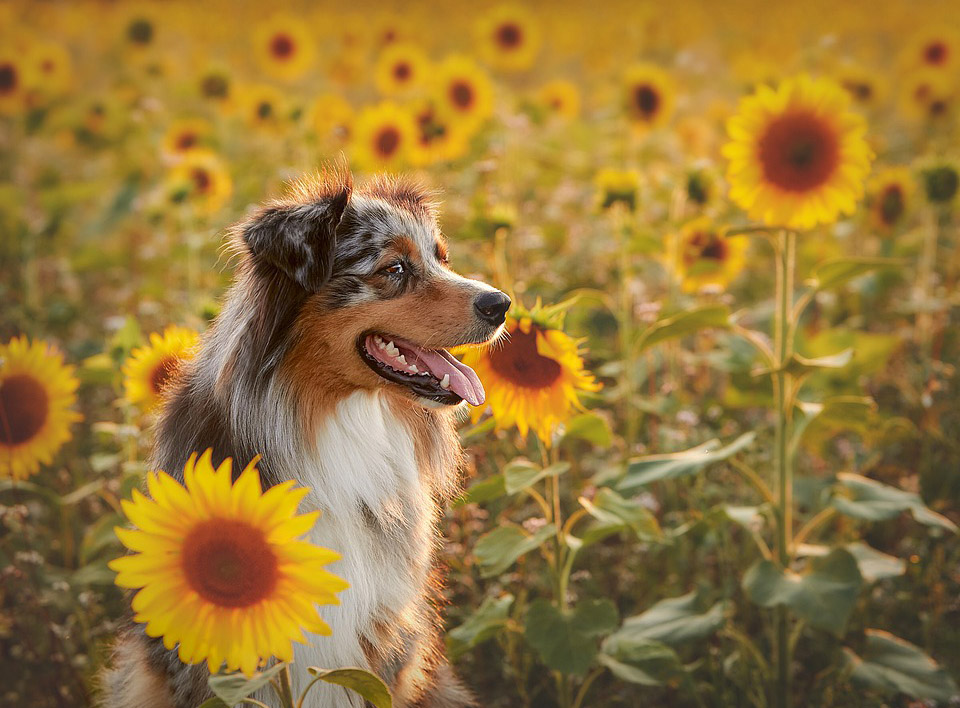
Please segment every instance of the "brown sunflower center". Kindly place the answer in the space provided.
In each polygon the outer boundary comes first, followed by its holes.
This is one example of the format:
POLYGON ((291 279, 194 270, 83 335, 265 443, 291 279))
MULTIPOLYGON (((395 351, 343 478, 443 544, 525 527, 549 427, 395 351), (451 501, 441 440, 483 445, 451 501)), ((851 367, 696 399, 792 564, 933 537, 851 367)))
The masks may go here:
POLYGON ((512 331, 510 339, 505 341, 504 345, 491 349, 489 353, 490 365, 496 373, 518 387, 536 389, 548 388, 559 379, 562 373, 562 367, 558 362, 539 353, 537 349, 537 328, 531 324, 530 333, 525 333, 517 327, 512 331))
POLYGON ((279 33, 273 36, 270 45, 270 52, 276 58, 283 61, 287 60, 292 57, 295 51, 295 45, 293 39, 287 34, 279 33))
POLYGON ((401 140, 400 132, 394 126, 387 126, 378 132, 375 138, 375 147, 378 153, 381 157, 388 158, 394 154, 400 146, 401 140))
POLYGON ((209 98, 215 98, 219 99, 228 97, 229 91, 229 83, 226 77, 216 74, 212 74, 204 77, 201 82, 201 91, 203 95, 209 98))
POLYGON ((271 103, 267 101, 260 101, 256 107, 256 114, 259 119, 265 120, 271 117, 273 113, 273 107, 271 103))
POLYGON ((210 519, 195 526, 184 539, 181 563, 187 582, 204 600, 220 607, 234 608, 251 606, 270 596, 274 589, 278 578, 278 565, 277 558, 260 529, 240 520, 210 519))
POLYGON ((7 445, 17 445, 30 440, 40 431, 48 419, 49 409, 49 400, 44 386, 33 377, 23 374, 8 377, 0 383, 0 443, 7 445))
POLYGON ((699 261, 708 261, 723 262, 728 256, 728 244, 724 239, 714 232, 698 231, 690 235, 684 254, 684 262, 688 267, 699 261))
POLYGON ((924 58, 927 63, 938 66, 943 64, 947 59, 949 51, 946 45, 942 42, 938 41, 933 41, 924 48, 924 58))
POLYGON ((660 104, 660 96, 654 87, 648 84, 642 84, 635 87, 633 93, 634 104, 639 113, 644 117, 648 117, 654 115, 657 111, 660 104))
POLYGON ((402 61, 394 65, 393 70, 393 75, 396 80, 402 82, 409 80, 412 74, 412 68, 408 62, 402 61))
POLYGON ((827 182, 834 173, 839 162, 839 145, 837 136, 831 126, 818 116, 808 111, 793 111, 777 118, 770 123, 759 142, 759 159, 766 179, 785 191, 804 192, 821 186, 827 182))
POLYGON ((899 185, 890 185, 884 191, 881 198, 879 207, 880 215, 882 222, 888 226, 896 223, 904 212, 905 207, 903 191, 899 185))
POLYGON ((873 87, 868 83, 864 81, 848 80, 843 82, 843 86, 854 99, 861 102, 867 102, 873 97, 873 87))
POLYGON ((195 146, 197 142, 197 135, 192 132, 184 132, 179 135, 176 142, 176 145, 179 150, 187 150, 195 146))
POLYGON ((17 78, 17 72, 15 66, 9 63, 4 63, 0 65, 0 95, 11 93, 16 89, 18 83, 17 78))
POLYGON ((147 45, 152 41, 154 34, 154 28, 152 23, 143 17, 132 21, 127 28, 127 36, 130 41, 136 44, 143 45, 147 45))
MULTIPOLYGON (((179 361, 176 357, 168 356, 159 360, 150 373, 149 382, 151 390, 155 395, 159 395, 164 389, 172 376, 176 371, 179 365, 179 361)), ((203 171, 197 169, 194 174, 194 180, 196 181, 196 173, 203 171)))
POLYGON ((469 82, 463 80, 459 80, 452 83, 449 90, 450 99, 457 108, 461 110, 466 110, 470 108, 474 101, 474 92, 473 88, 469 82))
POLYGON ((504 23, 497 27, 495 34, 496 40, 500 47, 507 50, 515 50, 522 44, 523 38, 523 29, 514 23, 504 23))

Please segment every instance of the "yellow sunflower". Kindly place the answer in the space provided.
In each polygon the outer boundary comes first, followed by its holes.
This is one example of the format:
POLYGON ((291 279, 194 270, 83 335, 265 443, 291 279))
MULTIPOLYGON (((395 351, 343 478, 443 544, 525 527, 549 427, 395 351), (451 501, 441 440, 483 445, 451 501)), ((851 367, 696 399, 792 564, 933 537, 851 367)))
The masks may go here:
POLYGON ((564 119, 575 119, 580 115, 581 102, 580 93, 576 85, 569 80, 557 79, 544 84, 537 93, 537 101, 550 113, 564 119))
POLYGON ((394 42, 386 46, 380 53, 374 69, 374 79, 378 90, 384 95, 393 96, 408 95, 418 87, 424 84, 430 70, 430 62, 425 52, 416 45, 408 43, 394 42))
POLYGON ((583 408, 577 394, 582 391, 596 392, 602 387, 585 368, 579 350, 580 340, 573 339, 562 331, 562 311, 557 308, 542 308, 539 302, 529 311, 518 308, 505 321, 507 337, 493 344, 466 349, 462 361, 475 370, 486 391, 486 403, 471 412, 475 421, 489 405, 498 430, 516 425, 523 436, 531 429, 549 447, 554 429, 583 408))
POLYGON ((253 84, 242 87, 238 94, 237 100, 243 119, 253 127, 270 131, 275 131, 281 128, 290 114, 287 98, 280 90, 270 84, 253 84))
POLYGON ((840 213, 850 214, 855 210, 856 202, 862 195, 873 155, 865 139, 866 123, 861 117, 849 110, 850 99, 846 92, 832 81, 804 76, 784 80, 776 90, 762 85, 753 95, 741 99, 738 113, 727 121, 727 130, 731 141, 723 147, 723 154, 729 159, 728 178, 731 199, 755 218, 773 226, 804 229, 836 220, 840 213))
POLYGON ((953 160, 942 158, 937 158, 920 166, 919 172, 920 182, 923 188, 925 196, 930 203, 942 207, 950 207, 960 195, 960 169, 953 160))
POLYGON ((411 144, 410 161, 414 166, 423 166, 456 160, 467 152, 469 145, 469 135, 459 126, 449 119, 438 116, 431 101, 425 101, 413 109, 413 114, 417 129, 415 138, 411 144))
POLYGON ((351 126, 354 115, 354 109, 348 101, 338 94, 334 93, 329 93, 318 96, 311 105, 309 111, 309 122, 315 134, 320 141, 332 137, 341 140, 349 139, 351 132, 351 126))
POLYGON ((833 73, 836 81, 849 95, 854 104, 863 108, 874 108, 882 103, 886 92, 886 87, 878 73, 855 64, 844 64, 833 73))
POLYGON ((31 87, 46 96, 55 96, 63 94, 70 88, 72 77, 72 64, 70 54, 64 46, 56 42, 40 42, 31 46, 28 52, 28 60, 31 65, 32 81, 31 87))
POLYGON ((437 66, 434 72, 434 85, 433 94, 438 113, 456 122, 466 130, 472 132, 492 115, 494 106, 492 82, 483 70, 468 57, 453 55, 448 57, 437 66))
POLYGON ((920 67, 954 74, 960 66, 960 34, 948 27, 942 26, 927 28, 913 35, 906 43, 902 52, 901 59, 906 68, 916 68, 920 67))
POLYGON ((117 572, 116 585, 138 591, 131 601, 135 621, 145 624, 148 636, 161 637, 168 650, 178 646, 179 659, 188 665, 206 661, 210 672, 240 670, 249 677, 271 656, 289 662, 293 657, 292 641, 305 642, 303 630, 323 635, 332 633, 317 611, 316 604, 340 604, 335 594, 349 585, 323 568, 341 555, 299 539, 313 527, 320 512, 296 515, 297 506, 309 492, 309 488, 294 488, 291 480, 262 491, 255 458, 231 485, 232 461, 228 458, 215 470, 210 449, 198 458, 195 452, 184 466, 184 486, 163 471, 147 475, 149 498, 135 490, 131 501, 122 501, 125 514, 136 529, 115 528, 119 540, 135 554, 114 560, 108 565, 117 572))
POLYGON ((64 365, 62 354, 52 346, 42 341, 35 341, 31 344, 25 336, 14 338, 4 345, 0 345, 0 478, 25 479, 38 471, 41 464, 49 464, 58 450, 71 436, 70 425, 82 417, 70 409, 75 404, 78 381, 73 374, 73 367, 64 365))
POLYGON ((125 379, 126 399, 131 403, 139 405, 146 409, 154 408, 162 399, 164 388, 183 363, 194 356, 199 337, 198 332, 171 324, 161 333, 151 333, 148 346, 134 349, 122 369, 125 379))
POLYGON ((232 113, 236 106, 236 97, 232 81, 229 72, 222 68, 209 68, 199 76, 197 83, 198 92, 203 99, 217 106, 220 111, 226 114, 232 113))
POLYGON ((515 71, 529 69, 534 62, 541 46, 541 32, 536 16, 528 9, 520 5, 502 4, 492 9, 477 22, 477 36, 480 56, 493 67, 507 71, 515 71))
POLYGON ((884 233, 888 233, 903 223, 912 206, 914 187, 911 171, 905 167, 891 167, 880 171, 871 178, 866 189, 870 221, 875 228, 884 233))
POLYGON ((595 183, 597 188, 598 202, 601 209, 606 209, 618 203, 625 205, 629 211, 634 211, 638 200, 639 176, 635 170, 620 170, 607 168, 599 170, 595 178, 595 183))
POLYGON ((297 80, 309 69, 315 58, 315 49, 313 40, 302 21, 290 15, 277 14, 270 17, 256 26, 253 33, 254 51, 256 58, 267 73, 276 78, 284 80, 297 80))
POLYGON ((956 100, 954 84, 950 77, 939 71, 928 69, 918 69, 907 74, 899 83, 899 107, 906 118, 920 122, 943 122, 953 114, 956 100))
POLYGON ((25 107, 27 88, 33 83, 30 63, 15 55, 5 51, 0 53, 0 115, 10 115, 22 111, 25 107))
POLYGON ((382 102, 377 105, 365 108, 356 119, 351 136, 351 156, 362 169, 372 170, 383 169, 395 169, 408 161, 413 143, 417 134, 417 127, 409 110, 391 102, 382 102))
POLYGON ((167 130, 162 141, 162 153, 166 156, 172 158, 178 158, 189 152, 206 147, 210 141, 212 130, 211 124, 206 119, 198 118, 188 118, 175 121, 167 130))
POLYGON ((672 244, 671 265, 680 279, 684 292, 694 292, 708 288, 719 289, 726 288, 744 268, 748 239, 744 237, 724 237, 713 223, 705 217, 700 217, 685 225, 674 237, 672 244))
POLYGON ((626 113, 634 126, 641 128, 656 128, 664 125, 673 114, 676 92, 673 80, 668 73, 656 66, 649 64, 638 64, 629 68, 624 75, 623 86, 623 100, 626 113))
POLYGON ((688 203, 698 209, 704 209, 713 205, 717 200, 720 190, 720 179, 710 167, 693 167, 685 174, 685 190, 688 203))

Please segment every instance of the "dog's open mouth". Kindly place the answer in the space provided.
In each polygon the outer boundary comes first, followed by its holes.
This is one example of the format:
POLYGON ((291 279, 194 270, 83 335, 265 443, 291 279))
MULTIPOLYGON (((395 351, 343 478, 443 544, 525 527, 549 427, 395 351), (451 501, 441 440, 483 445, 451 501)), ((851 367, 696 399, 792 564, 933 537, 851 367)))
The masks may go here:
POLYGON ((454 405, 464 400, 473 405, 481 405, 485 399, 484 389, 475 372, 468 366, 460 362, 444 349, 428 349, 389 335, 370 333, 361 338, 357 345, 363 359, 374 371, 387 380, 404 385, 417 395, 443 404, 454 405))

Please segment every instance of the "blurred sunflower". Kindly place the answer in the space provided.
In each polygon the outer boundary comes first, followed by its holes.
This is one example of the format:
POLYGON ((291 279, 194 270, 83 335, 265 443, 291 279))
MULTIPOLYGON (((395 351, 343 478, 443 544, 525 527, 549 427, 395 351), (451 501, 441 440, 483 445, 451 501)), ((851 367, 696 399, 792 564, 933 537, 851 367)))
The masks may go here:
POLYGON ((200 75, 197 85, 200 96, 217 107, 222 113, 231 113, 235 105, 235 93, 233 89, 233 84, 229 72, 224 69, 216 68, 210 68, 200 75))
POLYGON ((268 130, 279 130, 289 116, 289 109, 286 97, 283 92, 270 84, 255 84, 244 86, 238 93, 238 102, 244 120, 253 127, 268 130))
POLYGON ((960 66, 960 34, 949 27, 941 25, 936 27, 927 28, 916 33, 907 41, 900 57, 904 65, 909 68, 921 67, 940 71, 950 74, 955 73, 960 66))
POLYGON ((465 56, 453 55, 448 57, 437 66, 433 74, 434 80, 434 96, 438 113, 453 120, 470 133, 492 115, 494 106, 492 84, 488 76, 475 62, 465 56))
POLYGON ((468 151, 468 137, 465 132, 450 120, 437 115, 431 101, 423 101, 412 110, 417 129, 415 138, 411 144, 410 161, 415 166, 423 166, 456 160, 468 151))
POLYGON ((507 71, 518 71, 530 68, 534 62, 541 46, 541 33, 537 18, 531 11, 521 5, 509 4, 502 4, 488 11, 477 23, 477 34, 480 56, 493 67, 507 71))
POLYGON ((952 160, 940 158, 922 164, 919 170, 920 182, 923 188, 926 199, 932 204, 942 207, 949 207, 956 201, 960 190, 960 167, 952 160))
POLYGON ((899 107, 906 118, 916 121, 943 123, 955 113, 955 89, 953 81, 944 72, 927 69, 919 69, 909 73, 899 81, 900 95, 899 107))
POLYGON ((685 225, 673 239, 672 265, 681 281, 683 290, 687 292, 696 292, 706 288, 725 289, 743 269, 748 241, 747 237, 724 237, 716 226, 706 217, 700 217, 685 225))
POLYGON ((693 167, 687 171, 684 179, 686 199, 688 203, 698 209, 704 209, 714 204, 717 200, 720 190, 720 180, 717 174, 711 169, 707 167, 693 167))
POLYGON ((193 358, 199 338, 198 332, 171 324, 161 333, 150 333, 148 346, 135 348, 123 366, 125 393, 126 400, 147 410, 154 408, 161 400, 165 388, 184 362, 193 358))
POLYGON ((170 168, 166 181, 166 194, 173 203, 189 203, 201 214, 210 215, 220 210, 231 196, 233 192, 233 182, 228 169, 216 154, 206 149, 198 149, 183 154, 182 159, 170 168))
POLYGON ((391 102, 382 102, 378 105, 366 107, 356 119, 350 141, 351 155, 358 165, 367 170, 395 169, 408 161, 412 145, 417 136, 417 127, 409 110, 391 102))
POLYGON ((834 73, 834 79, 849 95, 854 104, 862 108, 875 108, 881 104, 886 93, 885 86, 880 75, 876 72, 855 64, 845 64, 837 69, 834 73))
POLYGON ((637 64, 627 69, 623 81, 623 98, 626 114, 636 127, 653 128, 662 126, 671 118, 674 108, 676 90, 672 78, 663 70, 651 64, 637 64))
POLYGON ((354 110, 350 103, 340 95, 335 93, 327 93, 317 97, 311 105, 309 112, 309 122, 317 137, 322 140, 332 137, 343 141, 350 137, 354 110))
POLYGON ((398 42, 394 42, 386 46, 379 55, 374 70, 374 79, 378 90, 384 95, 393 96, 407 95, 424 83, 430 69, 430 62, 425 52, 416 45, 398 42))
POLYGON ((162 152, 166 157, 178 158, 191 151, 208 147, 212 131, 212 125, 204 118, 186 118, 177 120, 167 129, 162 141, 162 152))
POLYGON ((473 409, 472 418, 477 421, 488 405, 499 430, 516 425, 523 436, 531 429, 549 447, 555 428, 569 419, 575 412, 583 410, 577 392, 596 392, 602 387, 585 368, 579 349, 582 340, 572 339, 562 331, 564 313, 562 306, 542 307, 539 302, 530 311, 517 306, 505 321, 507 337, 495 343, 464 349, 463 362, 475 370, 486 391, 486 405, 473 409))
POLYGON ((564 119, 574 119, 579 116, 581 104, 580 92, 575 84, 567 80, 557 79, 543 85, 537 93, 537 102, 550 113, 564 119))
POLYGON ((601 209, 606 209, 618 203, 623 204, 631 211, 635 210, 638 200, 639 176, 635 170, 619 170, 606 168, 599 170, 595 178, 599 205, 601 209))
POLYGON ((123 37, 127 45, 136 50, 147 49, 155 44, 157 32, 156 19, 143 6, 138 6, 124 14, 123 19, 123 37))
POLYGON ((33 82, 31 68, 28 62, 21 57, 4 51, 0 56, 0 115, 9 115, 17 113, 23 110, 25 106, 26 92, 28 86, 33 82))
POLYGON ((299 539, 313 527, 320 512, 296 515, 297 506, 309 492, 309 488, 293 488, 294 481, 286 481, 263 492, 255 458, 231 485, 232 461, 228 458, 215 470, 210 449, 198 457, 193 453, 184 467, 184 486, 162 471, 147 475, 149 498, 135 489, 131 501, 122 501, 123 510, 136 529, 115 528, 119 540, 135 554, 110 561, 118 586, 138 590, 132 601, 135 621, 145 624, 148 636, 161 637, 167 650, 178 646, 179 659, 188 665, 206 661, 209 672, 240 670, 249 677, 271 656, 287 662, 293 659, 292 641, 305 642, 303 630, 329 636, 331 630, 319 615, 316 604, 339 604, 336 594, 349 585, 323 567, 341 557, 336 553, 299 539))
POLYGON ((254 53, 260 65, 271 76, 284 80, 294 80, 300 78, 309 69, 315 58, 315 48, 314 43, 302 20, 290 15, 276 14, 261 22, 255 27, 253 33, 254 53))
POLYGON ((6 345, 0 345, 0 478, 19 480, 25 479, 38 471, 41 464, 49 464, 60 447, 71 437, 70 425, 82 417, 70 409, 76 402, 75 392, 79 383, 73 374, 73 367, 64 365, 62 354, 52 346, 42 341, 35 341, 31 344, 25 336, 12 338, 6 345))
POLYGON ((914 187, 911 171, 904 167, 891 167, 879 171, 868 181, 866 202, 868 206, 871 224, 881 232, 888 233, 903 223, 912 205, 914 187))
POLYGON ((39 42, 31 46, 28 52, 27 59, 31 66, 31 72, 32 80, 30 88, 34 89, 44 96, 58 96, 63 94, 71 87, 72 79, 72 64, 69 51, 62 44, 55 42, 39 42))
POLYGON ((783 81, 776 90, 762 85, 753 95, 741 99, 737 114, 728 120, 727 129, 730 140, 721 151, 729 159, 728 174, 731 199, 755 218, 773 226, 803 229, 834 221, 840 213, 851 214, 864 191, 864 181, 869 171, 872 153, 865 139, 866 125, 862 118, 849 110, 850 97, 835 83, 825 79, 813 79, 805 75, 783 81))

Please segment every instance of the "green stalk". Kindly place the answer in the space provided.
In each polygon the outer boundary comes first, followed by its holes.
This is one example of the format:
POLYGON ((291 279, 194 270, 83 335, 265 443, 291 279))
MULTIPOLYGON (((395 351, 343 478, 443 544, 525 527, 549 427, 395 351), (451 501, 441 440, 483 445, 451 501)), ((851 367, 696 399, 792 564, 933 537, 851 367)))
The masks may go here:
POLYGON ((285 664, 283 669, 279 673, 279 677, 281 693, 281 701, 284 708, 294 708, 295 705, 292 691, 289 664, 285 664))
POLYGON ((631 277, 630 246, 627 227, 628 212, 622 204, 617 203, 612 206, 611 214, 618 245, 619 267, 619 293, 618 308, 621 362, 621 392, 623 399, 623 417, 625 421, 625 436, 628 449, 635 443, 637 432, 637 420, 633 401, 636 385, 631 355, 634 338, 633 321, 633 304, 630 289, 631 277))
MULTIPOLYGON (((774 376, 774 390, 777 413, 775 432, 775 461, 777 496, 777 557, 780 565, 785 569, 789 568, 791 556, 793 470, 789 451, 792 423, 792 376, 784 370, 792 355, 792 342, 795 325, 792 308, 794 281, 796 236, 791 230, 779 233, 776 250, 776 305, 774 325, 774 346, 777 365, 774 376)), ((779 605, 775 611, 777 650, 777 677, 775 703, 778 708, 791 708, 791 669, 790 618, 786 605, 779 605)))

